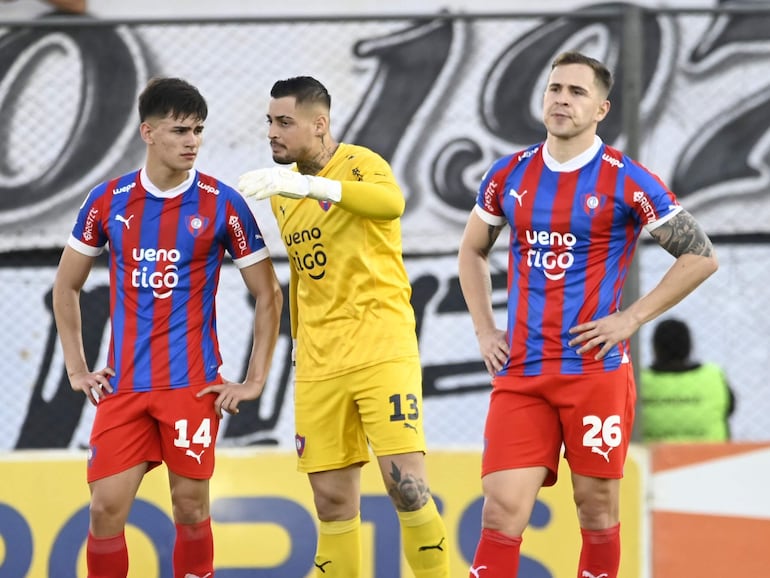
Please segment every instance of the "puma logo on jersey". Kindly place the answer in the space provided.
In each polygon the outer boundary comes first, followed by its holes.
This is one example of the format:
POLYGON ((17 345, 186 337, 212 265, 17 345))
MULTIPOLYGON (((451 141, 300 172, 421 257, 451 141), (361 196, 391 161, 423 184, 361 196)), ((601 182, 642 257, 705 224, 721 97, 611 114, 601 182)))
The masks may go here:
MULTIPOLYGON (((193 458, 199 463, 197 464, 201 464, 201 460, 202 456, 205 451, 205 449, 200 451, 201 452, 197 454, 190 449, 186 449, 185 455, 193 458)), ((204 578, 206 577, 201 577, 204 578)))
POLYGON ((326 571, 324 567, 332 562, 331 560, 328 560, 321 563, 314 562, 315 567, 317 567, 321 572, 322 573, 326 573, 326 571))
POLYGON ((487 569, 487 566, 479 566, 477 567, 472 567, 470 568, 470 572, 474 577, 479 578, 480 578, 480 574, 481 570, 487 569))
MULTIPOLYGON (((594 446, 591 450, 592 452, 601 455, 609 464, 609 454, 613 447, 607 447, 609 448, 605 451, 604 451, 598 447, 594 446)), ((598 578, 600 577, 596 577, 594 578, 598 578)))
POLYGON ((404 423, 403 425, 405 429, 406 428, 411 429, 416 432, 418 431, 416 427, 413 425, 408 423, 404 423))
POLYGON ((124 224, 126 228, 126 229, 130 229, 130 221, 134 216, 133 214, 131 215, 127 218, 124 217, 120 214, 116 214, 115 219, 115 220, 124 224))
POLYGON ((509 194, 515 198, 517 202, 520 207, 522 206, 523 197, 527 194, 528 190, 525 189, 523 192, 519 193, 514 189, 512 187, 509 192, 509 194))
POLYGON ((605 573, 602 573, 597 576, 593 575, 590 571, 584 570, 581 575, 581 578, 607 578, 609 574, 605 573))
POLYGON ((434 545, 420 546, 417 551, 425 551, 429 550, 434 549, 441 551, 443 551, 443 547, 442 546, 445 539, 446 538, 442 537, 438 544, 434 545))

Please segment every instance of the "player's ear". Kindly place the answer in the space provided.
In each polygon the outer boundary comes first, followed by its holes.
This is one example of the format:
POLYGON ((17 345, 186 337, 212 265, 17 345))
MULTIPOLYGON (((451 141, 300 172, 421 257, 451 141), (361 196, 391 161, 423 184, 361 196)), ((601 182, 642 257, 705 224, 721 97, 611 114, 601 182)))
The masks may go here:
POLYGON ((608 114, 611 107, 610 100, 606 99, 601 102, 601 103, 597 111, 597 122, 601 122, 608 114))
POLYGON ((326 135, 329 130, 329 119, 327 115, 323 114, 319 114, 316 118, 314 122, 314 131, 315 135, 320 137, 326 135))
POLYGON ((139 127, 140 135, 143 141, 147 144, 153 144, 154 142, 152 134, 153 128, 150 124, 146 122, 142 122, 139 127))

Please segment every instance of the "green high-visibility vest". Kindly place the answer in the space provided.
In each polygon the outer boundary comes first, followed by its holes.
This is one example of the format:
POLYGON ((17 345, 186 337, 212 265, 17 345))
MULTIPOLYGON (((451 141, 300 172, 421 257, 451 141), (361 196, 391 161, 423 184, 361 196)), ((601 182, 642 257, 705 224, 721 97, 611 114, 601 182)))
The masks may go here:
POLYGON ((645 369, 640 373, 641 421, 642 438, 644 442, 712 442, 727 441, 729 437, 727 414, 730 402, 728 385, 720 367, 712 363, 706 363, 690 371, 676 372, 660 372, 645 369))

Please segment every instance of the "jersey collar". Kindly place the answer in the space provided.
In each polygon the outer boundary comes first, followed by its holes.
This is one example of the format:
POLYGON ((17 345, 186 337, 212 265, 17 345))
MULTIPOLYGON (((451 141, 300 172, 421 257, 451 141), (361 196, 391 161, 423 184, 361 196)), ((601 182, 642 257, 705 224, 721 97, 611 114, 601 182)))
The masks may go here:
POLYGON ((578 170, 590 162, 595 156, 601 147, 603 142, 599 136, 595 135, 593 144, 585 151, 565 162, 561 163, 556 160, 548 153, 546 145, 544 144, 542 152, 545 165, 553 172, 570 172, 578 170))
POLYGON ((188 177, 182 183, 171 189, 164 191, 159 190, 150 180, 146 173, 146 167, 143 167, 140 172, 140 183, 145 190, 154 196, 161 198, 173 198, 179 196, 189 189, 193 182, 197 171, 193 170, 188 171, 188 177))

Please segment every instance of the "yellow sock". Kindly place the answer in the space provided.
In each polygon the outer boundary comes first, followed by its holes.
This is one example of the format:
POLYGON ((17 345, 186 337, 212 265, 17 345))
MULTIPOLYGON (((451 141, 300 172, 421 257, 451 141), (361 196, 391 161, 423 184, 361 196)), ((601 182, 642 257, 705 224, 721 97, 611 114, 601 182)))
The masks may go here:
POLYGON ((361 570, 361 523, 360 514, 353 519, 344 521, 320 522, 318 543, 314 562, 315 566, 314 576, 326 578, 355 578, 360 576, 361 570))
POLYGON ((398 512, 401 527, 403 548, 405 556, 416 578, 449 578, 448 542, 445 526, 431 497, 431 501, 419 510, 411 512, 398 512))

